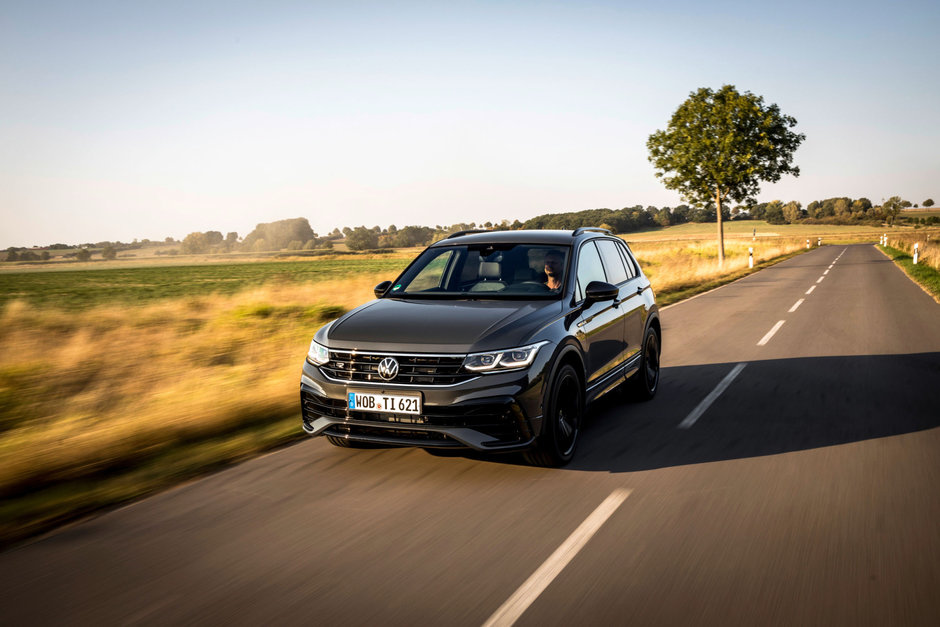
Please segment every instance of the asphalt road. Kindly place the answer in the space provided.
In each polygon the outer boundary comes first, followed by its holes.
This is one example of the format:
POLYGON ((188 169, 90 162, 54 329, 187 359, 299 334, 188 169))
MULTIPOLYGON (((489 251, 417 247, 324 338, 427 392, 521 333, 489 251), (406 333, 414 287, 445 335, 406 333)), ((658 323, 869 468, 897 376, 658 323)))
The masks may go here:
POLYGON ((529 625, 605 624, 662 625, 939 625, 940 609, 940 307, 870 244, 820 248, 664 311, 663 384, 655 401, 637 404, 617 395, 594 406, 575 461, 562 470, 529 468, 512 458, 442 457, 411 449, 344 450, 311 439, 0 554, 0 624, 422 624, 481 625, 485 623, 529 625))

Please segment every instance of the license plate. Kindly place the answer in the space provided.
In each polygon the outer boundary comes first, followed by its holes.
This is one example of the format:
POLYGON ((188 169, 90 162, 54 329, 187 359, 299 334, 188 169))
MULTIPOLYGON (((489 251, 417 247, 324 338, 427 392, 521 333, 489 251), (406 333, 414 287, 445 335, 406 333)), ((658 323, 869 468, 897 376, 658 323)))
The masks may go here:
POLYGON ((353 390, 348 390, 348 410, 379 412, 384 413, 421 414, 421 393, 390 394, 353 390))

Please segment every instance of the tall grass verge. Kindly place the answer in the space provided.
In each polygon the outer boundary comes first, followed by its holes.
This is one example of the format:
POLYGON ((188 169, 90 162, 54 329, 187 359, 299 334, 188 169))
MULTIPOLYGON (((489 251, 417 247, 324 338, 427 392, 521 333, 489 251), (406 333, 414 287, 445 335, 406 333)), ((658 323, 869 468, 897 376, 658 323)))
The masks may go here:
MULTIPOLYGON (((395 278, 384 264, 371 273, 357 270, 337 279, 305 282, 274 277, 260 285, 249 285, 236 293, 190 294, 132 304, 122 301, 79 308, 39 304, 45 300, 11 300, 0 311, 0 543, 6 545, 87 513, 136 498, 224 464, 239 460, 300 437, 298 379, 309 341, 319 325, 372 298, 372 288, 379 280, 395 278)), ((650 277, 662 306, 747 274, 747 250, 753 245, 756 269, 806 249, 804 239, 728 242, 724 267, 717 266, 717 247, 711 239, 674 242, 636 242, 632 246, 650 277)))
MULTIPOLYGON (((34 308, 21 302, 8 303, 0 315, 0 501, 0 544, 43 529, 63 519, 62 498, 73 504, 76 512, 119 502, 192 474, 192 464, 166 466, 159 478, 136 486, 112 480, 118 476, 131 476, 171 453, 214 441, 220 459, 233 459, 259 450, 255 438, 244 439, 246 433, 262 434, 265 449, 299 435, 297 424, 299 371, 310 339, 318 326, 371 297, 373 277, 356 277, 313 284, 270 284, 233 296, 186 297, 137 307, 101 306, 81 312, 34 308)), ((205 449, 198 466, 209 466, 205 449)))
POLYGON ((884 253, 909 276, 912 280, 933 297, 936 302, 940 303, 940 269, 938 269, 936 256, 934 256, 933 263, 922 262, 920 257, 916 266, 913 262, 912 254, 896 247, 879 245, 878 248, 884 253))
MULTIPOLYGON (((724 265, 719 265, 717 241, 713 240, 687 240, 667 242, 654 242, 644 241, 630 242, 630 246, 651 282, 661 307, 709 290, 807 250, 805 238, 775 238, 771 240, 726 240, 724 265), (749 252, 753 248, 755 268, 749 269, 749 252)), ((815 240, 811 240, 811 247, 815 247, 815 240)))

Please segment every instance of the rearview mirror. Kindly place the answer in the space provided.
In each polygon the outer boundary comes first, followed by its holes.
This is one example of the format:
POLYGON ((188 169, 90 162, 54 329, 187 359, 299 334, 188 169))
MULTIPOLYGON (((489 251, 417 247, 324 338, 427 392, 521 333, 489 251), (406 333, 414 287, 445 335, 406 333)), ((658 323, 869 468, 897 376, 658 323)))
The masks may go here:
POLYGON ((585 291, 585 305, 595 302, 600 302, 614 299, 619 295, 619 291, 617 287, 608 283, 600 281, 591 281, 588 285, 585 291))
POLYGON ((386 280, 378 284, 374 287, 374 294, 376 298, 381 298, 385 292, 391 285, 391 281, 386 280))

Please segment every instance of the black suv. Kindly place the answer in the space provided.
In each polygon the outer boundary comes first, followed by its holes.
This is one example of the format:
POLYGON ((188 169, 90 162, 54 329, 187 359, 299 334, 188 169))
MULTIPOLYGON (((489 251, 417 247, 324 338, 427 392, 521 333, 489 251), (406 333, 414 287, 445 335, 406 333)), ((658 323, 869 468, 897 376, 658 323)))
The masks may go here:
POLYGON ((650 284, 626 244, 603 229, 581 228, 574 231, 474 231, 457 233, 426 248, 394 282, 384 281, 375 287, 376 298, 319 329, 311 343, 301 377, 302 426, 310 435, 325 435, 332 444, 345 447, 363 444, 405 445, 427 448, 467 448, 483 451, 524 451, 530 464, 561 465, 572 459, 586 405, 626 382, 641 399, 653 398, 658 388, 661 338, 658 310, 650 284))

